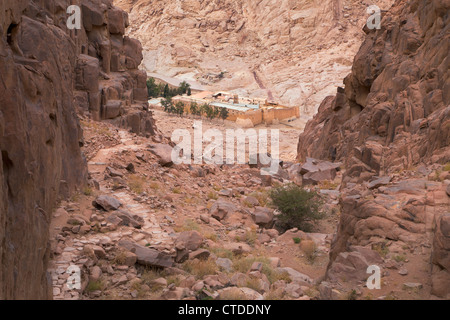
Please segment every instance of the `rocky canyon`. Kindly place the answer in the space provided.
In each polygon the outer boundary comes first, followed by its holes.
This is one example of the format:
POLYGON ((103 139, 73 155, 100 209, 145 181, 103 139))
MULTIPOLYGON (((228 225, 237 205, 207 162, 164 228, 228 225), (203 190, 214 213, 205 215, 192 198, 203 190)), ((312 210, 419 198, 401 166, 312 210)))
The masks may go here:
POLYGON ((21 300, 201 300, 450 300, 450 0, 276 0, 185 0, 1 0, 0 13, 0 300, 21 300), (192 112, 168 112, 173 90, 176 97, 186 98, 209 90, 265 100, 266 104, 299 108, 300 116, 243 128, 243 123, 192 112), (217 163, 207 162, 208 144, 200 145, 201 163, 193 154, 180 163, 174 159, 181 154, 173 134, 182 131, 197 144, 198 133, 224 136, 232 131, 248 136, 241 148, 249 151, 247 163, 233 163, 215 148, 217 163), (264 174, 261 147, 252 155, 251 142, 269 131, 279 137, 279 145, 271 139, 266 157, 279 148, 275 172, 264 174), (380 8, 380 28, 368 28, 372 4, 380 8), (164 94, 153 100, 151 77, 161 82, 164 94), (170 81, 191 85, 183 92, 170 81))

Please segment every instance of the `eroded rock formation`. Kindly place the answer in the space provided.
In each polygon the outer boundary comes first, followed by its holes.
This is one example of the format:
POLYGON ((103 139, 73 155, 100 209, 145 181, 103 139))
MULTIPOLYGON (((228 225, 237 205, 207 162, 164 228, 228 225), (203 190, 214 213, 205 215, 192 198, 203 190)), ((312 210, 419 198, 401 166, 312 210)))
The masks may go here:
POLYGON ((332 246, 328 276, 330 280, 342 279, 356 273, 357 266, 365 265, 368 256, 351 248, 356 245, 383 251, 387 242, 393 247, 404 247, 430 256, 431 294, 446 298, 450 293, 450 265, 449 258, 450 240, 448 229, 449 198, 445 191, 448 180, 427 177, 432 170, 450 161, 450 61, 449 57, 450 35, 450 2, 445 0, 413 1, 397 0, 389 12, 384 14, 380 30, 366 30, 367 36, 354 60, 352 71, 345 79, 345 89, 339 88, 336 96, 327 97, 320 106, 318 114, 308 123, 298 142, 298 157, 300 161, 308 157, 343 161, 345 167, 343 180, 341 204, 342 215, 336 239, 332 246), (398 174, 404 170, 415 175, 415 179, 408 179, 398 174), (396 181, 391 182, 389 176, 394 176, 396 181))
POLYGON ((383 172, 404 168, 429 160, 444 163, 450 159, 450 152, 448 148, 450 141, 450 102, 448 1, 417 1, 407 4, 403 1, 397 1, 395 6, 384 16, 380 30, 367 30, 367 37, 355 58, 351 74, 345 78, 345 89, 339 88, 336 96, 326 98, 319 108, 319 112, 307 126, 304 133, 300 137, 298 147, 298 158, 303 159, 307 156, 325 159, 344 159, 348 169, 347 180, 356 182, 363 173, 377 175, 383 172))
POLYGON ((44 299, 52 296, 48 291, 50 280, 46 273, 49 254, 48 238, 50 221, 55 203, 59 197, 66 198, 85 183, 87 178, 86 162, 80 150, 82 135, 77 113, 90 115, 95 119, 110 119, 123 127, 132 129, 135 133, 154 134, 155 127, 151 114, 147 110, 146 74, 136 70, 142 59, 141 47, 138 41, 123 36, 127 21, 127 14, 112 6, 111 1, 89 0, 74 1, 64 0, 8 0, 0 2, 0 253, 0 299, 44 299), (68 18, 67 7, 73 3, 82 7, 83 26, 80 30, 67 30, 66 23, 68 18))
MULTIPOLYGON (((172 0, 114 0, 115 4, 130 13, 130 27, 127 31, 142 42, 144 49, 143 67, 150 72, 197 81, 207 89, 216 90, 233 90, 241 95, 267 98, 289 106, 301 106, 301 113, 313 115, 323 98, 331 94, 350 70, 351 60, 358 50, 364 35, 360 27, 369 16, 366 11, 369 4, 362 0, 246 0, 213 0, 209 1, 191 0, 178 1, 172 0)), ((378 0, 370 3, 378 5, 382 9, 388 9, 393 0, 378 0)))

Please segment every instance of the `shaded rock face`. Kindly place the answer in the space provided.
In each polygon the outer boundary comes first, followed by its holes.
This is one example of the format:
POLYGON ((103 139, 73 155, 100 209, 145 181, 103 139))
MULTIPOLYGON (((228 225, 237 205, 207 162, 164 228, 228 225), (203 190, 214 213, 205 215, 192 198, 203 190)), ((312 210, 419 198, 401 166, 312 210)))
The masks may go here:
POLYGON ((87 177, 86 162, 80 150, 82 132, 76 112, 90 115, 94 118, 101 119, 101 114, 117 114, 117 104, 109 101, 118 100, 122 102, 116 121, 138 133, 153 134, 156 130, 150 113, 146 111, 145 74, 137 70, 141 57, 138 42, 123 37, 123 30, 126 25, 126 14, 112 6, 111 1, 89 0, 74 1, 64 0, 55 1, 8 0, 0 2, 0 237, 0 299, 45 299, 51 297, 48 282, 52 280, 46 274, 49 255, 48 236, 52 210, 58 198, 66 198, 85 183, 87 177), (84 25, 81 30, 68 31, 66 9, 71 3, 82 6, 84 25), (115 110, 104 110, 112 105, 115 110))
POLYGON ((449 29, 448 2, 439 0, 429 1, 417 1, 397 1, 390 11, 383 15, 380 30, 367 30, 366 38, 354 60, 352 73, 345 78, 345 89, 339 88, 336 96, 326 98, 321 104, 317 115, 308 123, 298 142, 298 159, 309 157, 321 159, 344 160, 347 170, 345 181, 355 182, 364 171, 376 176, 381 172, 405 168, 426 160, 443 163, 450 161, 450 106, 449 29))
POLYGON ((25 1, 1 1, 0 10, 2 15, 9 11, 13 14, 3 16, 0 22, 0 147, 1 151, 0 166, 0 234, 1 238, 0 251, 0 299, 48 298, 46 270, 49 252, 48 241, 49 225, 53 207, 59 195, 67 196, 86 180, 86 165, 79 146, 82 135, 73 103, 73 82, 70 71, 74 69, 76 62, 75 45, 67 35, 56 26, 34 18, 37 9, 33 2, 25 1), (22 15, 25 9, 30 16, 22 15))
POLYGON ((152 115, 148 110, 146 79, 146 72, 138 70, 143 58, 141 45, 139 41, 123 35, 128 24, 128 14, 112 5, 112 0, 81 0, 83 29, 72 32, 72 37, 77 44, 76 84, 75 83, 78 112, 89 115, 95 120, 107 120, 120 127, 128 129, 135 133, 150 136, 156 134, 156 128, 152 115))
MULTIPOLYGON (((339 88, 336 96, 327 97, 320 106, 318 114, 308 123, 304 132, 299 138, 298 159, 303 161, 308 157, 342 162, 344 171, 340 202, 341 216, 336 238, 332 245, 327 275, 327 280, 334 280, 354 274, 359 265, 365 268, 364 260, 351 250, 351 246, 360 246, 377 251, 388 242, 399 246, 403 244, 416 249, 430 256, 431 294, 444 298, 450 296, 450 274, 448 224, 448 198, 445 184, 424 179, 411 179, 392 183, 390 178, 396 170, 402 170, 420 164, 445 163, 450 161, 450 62, 448 53, 450 44, 450 5, 448 1, 408 1, 398 0, 389 11, 383 14, 380 30, 366 30, 366 38, 354 60, 352 73, 345 78, 345 88, 339 88)), ((357 280, 364 278, 361 273, 357 280)))

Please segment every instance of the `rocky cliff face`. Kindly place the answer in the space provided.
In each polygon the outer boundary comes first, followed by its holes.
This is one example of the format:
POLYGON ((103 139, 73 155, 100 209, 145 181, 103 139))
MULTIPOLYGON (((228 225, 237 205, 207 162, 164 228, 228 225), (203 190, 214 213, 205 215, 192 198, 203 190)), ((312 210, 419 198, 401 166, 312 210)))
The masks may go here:
POLYGON ((345 159, 349 169, 348 176, 350 181, 365 171, 375 173, 407 167, 428 160, 444 163, 450 158, 448 147, 450 141, 449 122, 450 84, 448 51, 449 47, 448 2, 442 1, 418 1, 407 5, 399 1, 384 17, 381 30, 369 32, 354 61, 352 72, 345 80, 345 89, 339 89, 336 97, 325 99, 319 108, 319 112, 300 138, 298 146, 299 159, 308 155, 312 157, 345 159), (425 11, 420 13, 419 8, 425 11))
POLYGON ((47 291, 49 280, 46 274, 49 252, 48 237, 53 208, 59 196, 66 198, 87 180, 86 161, 81 153, 82 133, 78 120, 77 111, 82 115, 89 115, 96 119, 112 119, 122 126, 131 128, 134 132, 153 134, 155 129, 151 114, 145 111, 147 96, 145 85, 146 75, 136 69, 142 58, 139 42, 123 36, 126 23, 126 14, 112 6, 111 1, 21 0, 7 0, 0 3, 0 239, 0 299, 40 299, 52 297, 47 291), (65 12, 70 4, 79 4, 82 9, 84 25, 81 30, 68 31, 66 24, 69 15, 65 12))
POLYGON ((398 0, 383 18, 380 30, 367 30, 366 38, 354 60, 351 74, 345 78, 345 89, 339 88, 337 94, 326 98, 319 107, 319 113, 308 123, 298 142, 298 158, 311 157, 343 161, 345 169, 341 190, 344 195, 341 200, 342 215, 337 237, 332 249, 328 277, 335 280, 344 273, 350 274, 360 261, 353 245, 360 245, 374 248, 384 246, 387 241, 393 241, 398 247, 404 245, 419 250, 422 246, 432 262, 430 270, 432 293, 441 297, 448 295, 450 286, 450 236, 448 228, 450 197, 445 191, 449 175, 429 174, 434 170, 441 172, 442 165, 450 161, 450 62, 449 58, 450 34, 450 2, 445 0, 419 1, 398 0))
POLYGON ((366 10, 369 5, 375 3, 383 9, 388 9, 392 1, 377 1, 369 3, 358 0, 291 0, 207 1, 193 0, 181 1, 115 0, 115 4, 130 12, 130 35, 142 41, 144 48, 144 67, 147 71, 194 80, 212 90, 232 90, 240 94, 259 97, 266 97, 286 105, 301 106, 304 113, 314 114, 318 105, 323 98, 334 92, 344 76, 350 71, 351 61, 363 38, 362 27, 368 17, 366 10))

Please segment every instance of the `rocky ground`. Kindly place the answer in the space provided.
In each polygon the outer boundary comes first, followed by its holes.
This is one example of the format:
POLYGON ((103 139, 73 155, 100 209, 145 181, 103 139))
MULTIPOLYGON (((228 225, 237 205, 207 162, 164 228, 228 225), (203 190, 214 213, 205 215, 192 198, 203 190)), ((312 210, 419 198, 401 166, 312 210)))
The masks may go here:
MULTIPOLYGON (((103 123, 84 120, 85 148, 89 163, 90 186, 66 202, 62 202, 54 214, 51 229, 52 257, 50 270, 53 282, 53 295, 55 299, 301 299, 377 299, 428 298, 430 289, 426 258, 430 249, 429 242, 425 242, 418 248, 387 241, 376 253, 383 271, 382 289, 373 291, 366 289, 363 282, 356 283, 341 279, 336 283, 322 282, 329 260, 330 246, 338 225, 341 172, 325 168, 329 163, 311 161, 300 165, 286 161, 280 175, 270 178, 261 176, 259 169, 246 166, 172 165, 165 159, 164 148, 148 146, 168 142, 168 137, 147 139, 103 123), (272 226, 277 213, 269 206, 268 192, 273 185, 291 180, 304 184, 320 180, 313 188, 318 189, 327 198, 326 217, 314 226, 313 234, 293 229, 282 234, 272 226), (80 290, 69 290, 66 285, 68 277, 67 268, 71 265, 79 266, 82 272, 82 286, 80 290), (318 178, 315 166, 322 169, 318 178)), ((155 110, 155 120, 166 125, 159 125, 165 135, 170 130, 170 124, 191 126, 193 119, 177 119, 155 110)), ((376 184, 374 193, 380 196, 395 187, 397 181, 411 178, 409 173, 398 173, 385 187, 386 181, 376 184)), ((437 181, 434 176, 422 177, 429 191, 441 188, 449 172, 438 169, 442 173, 437 181)), ((204 129, 210 127, 225 128, 228 123, 204 121, 204 129)), ((290 154, 286 148, 285 157, 290 154)))

